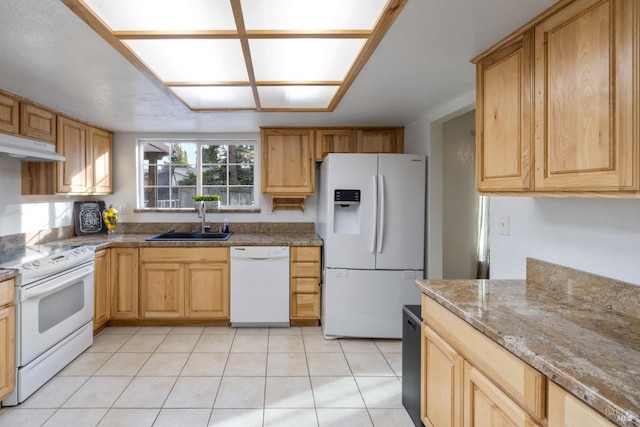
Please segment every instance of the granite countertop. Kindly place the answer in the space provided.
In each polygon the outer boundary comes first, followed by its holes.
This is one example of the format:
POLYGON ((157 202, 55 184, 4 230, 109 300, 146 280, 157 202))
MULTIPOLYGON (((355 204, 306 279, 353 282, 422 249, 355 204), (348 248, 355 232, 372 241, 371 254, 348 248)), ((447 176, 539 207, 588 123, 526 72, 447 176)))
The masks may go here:
POLYGON ((48 242, 47 245, 94 245, 98 249, 113 247, 196 247, 200 246, 211 247, 246 246, 322 246, 322 241, 315 233, 305 232, 303 233, 234 233, 227 241, 146 241, 146 239, 158 233, 141 234, 137 233, 117 234, 108 237, 104 234, 84 236, 79 236, 48 242))
POLYGON ((631 315, 614 311, 610 308, 587 301, 568 292, 533 280, 420 280, 415 283, 421 291, 481 332, 541 372, 617 424, 624 426, 640 426, 640 319, 631 315))
POLYGON ((17 271, 12 269, 0 269, 0 282, 8 280, 13 278, 17 275, 17 271))

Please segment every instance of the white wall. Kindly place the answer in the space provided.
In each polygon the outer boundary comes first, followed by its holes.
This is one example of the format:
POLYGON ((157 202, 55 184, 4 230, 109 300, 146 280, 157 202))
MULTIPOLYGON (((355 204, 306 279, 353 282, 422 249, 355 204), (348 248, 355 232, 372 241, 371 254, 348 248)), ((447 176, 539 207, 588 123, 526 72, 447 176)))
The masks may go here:
POLYGON ((640 285, 640 200, 610 199, 598 199, 506 197, 492 197, 490 202, 491 228, 490 234, 491 256, 491 278, 525 278, 525 258, 531 257, 640 285), (508 236, 498 234, 497 223, 502 216, 509 216, 510 232, 508 236))
POLYGON ((477 273, 478 252, 477 248, 478 220, 478 194, 476 189, 475 164, 475 109, 462 115, 447 121, 443 125, 443 275, 444 279, 472 279, 476 277, 477 273))
POLYGON ((443 277, 443 177, 443 123, 450 119, 465 113, 473 109, 475 105, 475 90, 458 97, 426 114, 422 117, 405 126, 405 152, 428 155, 427 178, 427 203, 425 251, 425 277, 435 279, 443 277))
POLYGON ((72 225, 73 202, 74 198, 63 196, 21 196, 21 161, 7 156, 0 155, 0 236, 24 233, 29 233, 59 227, 72 225))

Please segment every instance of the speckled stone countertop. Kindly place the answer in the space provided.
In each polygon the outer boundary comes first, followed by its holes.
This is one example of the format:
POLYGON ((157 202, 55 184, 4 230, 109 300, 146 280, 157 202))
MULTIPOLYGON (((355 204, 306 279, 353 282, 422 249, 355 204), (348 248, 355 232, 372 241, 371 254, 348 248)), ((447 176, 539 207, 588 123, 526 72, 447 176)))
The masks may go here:
POLYGON ((640 426, 640 318, 636 315, 640 306, 640 287, 539 261, 528 259, 527 264, 527 280, 422 280, 415 282, 421 291, 481 332, 542 373, 612 421, 622 426, 640 426))
POLYGON ((47 245, 94 245, 98 249, 113 247, 196 247, 200 246, 215 247, 242 246, 322 246, 322 240, 314 233, 292 233, 270 234, 246 233, 234 233, 227 241, 147 241, 146 239, 155 234, 118 234, 108 237, 104 234, 85 236, 79 236, 48 242, 47 245))
POLYGON ((16 276, 17 272, 16 270, 8 269, 0 269, 0 282, 8 280, 13 278, 16 276))

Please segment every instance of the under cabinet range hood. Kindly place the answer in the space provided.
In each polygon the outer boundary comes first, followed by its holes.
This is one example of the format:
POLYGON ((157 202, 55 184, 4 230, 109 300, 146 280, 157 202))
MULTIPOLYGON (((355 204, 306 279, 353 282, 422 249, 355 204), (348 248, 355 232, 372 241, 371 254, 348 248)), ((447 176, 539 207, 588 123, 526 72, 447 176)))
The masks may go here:
POLYGON ((34 140, 0 133, 0 154, 15 158, 24 161, 35 161, 39 162, 48 161, 64 161, 65 157, 57 153, 54 145, 34 140))

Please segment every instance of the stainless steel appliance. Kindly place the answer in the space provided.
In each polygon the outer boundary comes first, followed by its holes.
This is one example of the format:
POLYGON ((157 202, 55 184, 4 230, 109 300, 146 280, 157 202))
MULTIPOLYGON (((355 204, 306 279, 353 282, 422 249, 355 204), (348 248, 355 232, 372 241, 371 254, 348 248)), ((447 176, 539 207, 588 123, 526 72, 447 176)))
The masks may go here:
POLYGON ((12 406, 22 402, 93 343, 92 321, 94 302, 94 258, 95 246, 69 246, 57 247, 41 245, 3 252, 0 256, 0 267, 19 270, 16 282, 16 386, 13 392, 2 401, 3 406, 12 406))

